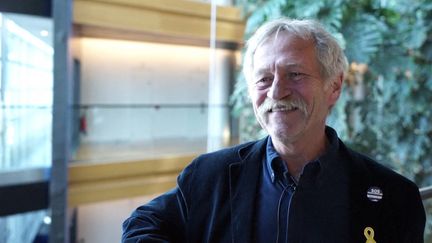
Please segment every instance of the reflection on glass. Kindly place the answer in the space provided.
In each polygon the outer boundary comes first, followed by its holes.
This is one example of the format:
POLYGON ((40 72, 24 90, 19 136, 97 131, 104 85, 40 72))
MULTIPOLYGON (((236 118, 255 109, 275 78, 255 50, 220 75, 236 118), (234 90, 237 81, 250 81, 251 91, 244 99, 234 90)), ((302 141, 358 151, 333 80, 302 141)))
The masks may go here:
POLYGON ((3 243, 32 243, 40 230, 46 226, 43 221, 45 214, 45 210, 27 213, 26 213, 4 217, 0 217, 0 242, 3 243))
MULTIPOLYGON (((2 180, 1 173, 6 173, 10 171, 23 170, 39 167, 50 167, 51 161, 51 142, 53 87, 53 51, 51 34, 52 30, 52 21, 49 19, 25 15, 0 13, 0 184, 2 180)), ((43 227, 43 220, 48 212, 40 211, 0 217, 0 243, 13 243, 18 242, 31 243, 43 227)))

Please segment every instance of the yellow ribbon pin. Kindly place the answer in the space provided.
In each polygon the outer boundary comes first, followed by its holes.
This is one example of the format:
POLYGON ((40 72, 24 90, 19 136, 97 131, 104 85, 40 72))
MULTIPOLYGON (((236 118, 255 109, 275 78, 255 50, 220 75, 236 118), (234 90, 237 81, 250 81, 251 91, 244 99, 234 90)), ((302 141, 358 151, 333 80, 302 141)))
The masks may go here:
POLYGON ((366 227, 364 230, 364 234, 366 238, 366 242, 364 243, 376 243, 376 241, 374 239, 374 231, 372 227, 366 227))

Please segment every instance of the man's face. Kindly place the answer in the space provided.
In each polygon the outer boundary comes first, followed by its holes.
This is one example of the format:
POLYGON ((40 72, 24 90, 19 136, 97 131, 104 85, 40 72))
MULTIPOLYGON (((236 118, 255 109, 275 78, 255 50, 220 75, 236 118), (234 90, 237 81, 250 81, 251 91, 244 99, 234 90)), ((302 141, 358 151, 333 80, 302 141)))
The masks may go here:
POLYGON ((272 37, 267 40, 257 48, 253 58, 254 67, 252 77, 248 85, 254 111, 258 121, 271 137, 285 143, 291 143, 301 139, 313 139, 317 132, 323 131, 326 117, 330 108, 336 101, 340 92, 340 86, 326 84, 320 74, 320 67, 316 57, 314 44, 311 40, 307 41, 284 32, 280 32, 276 38, 272 37))

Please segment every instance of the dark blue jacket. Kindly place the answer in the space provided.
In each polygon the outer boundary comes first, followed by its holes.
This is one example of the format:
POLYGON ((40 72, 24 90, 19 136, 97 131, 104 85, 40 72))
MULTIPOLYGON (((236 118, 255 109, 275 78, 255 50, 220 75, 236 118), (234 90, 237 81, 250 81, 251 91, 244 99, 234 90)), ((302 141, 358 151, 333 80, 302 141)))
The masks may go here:
MULTIPOLYGON (((349 243, 366 242, 365 229, 370 226, 374 232, 373 239, 378 243, 416 243, 423 242, 423 233, 425 225, 425 213, 417 186, 407 179, 366 157, 347 148, 334 134, 332 139, 336 139, 337 146, 334 151, 325 155, 320 160, 325 162, 318 168, 316 163, 309 163, 305 168, 291 203, 289 222, 289 243, 349 243), (383 198, 375 202, 367 197, 371 189, 378 188, 383 198)), ((266 146, 266 139, 199 156, 179 175, 177 187, 171 191, 138 208, 123 224, 123 242, 254 242, 252 235, 256 192, 266 146)))

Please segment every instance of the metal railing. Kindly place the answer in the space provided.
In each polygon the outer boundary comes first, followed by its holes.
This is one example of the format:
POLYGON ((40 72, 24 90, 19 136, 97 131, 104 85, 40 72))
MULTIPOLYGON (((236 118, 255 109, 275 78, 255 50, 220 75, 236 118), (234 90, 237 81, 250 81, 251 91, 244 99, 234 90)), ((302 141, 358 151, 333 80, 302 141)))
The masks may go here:
POLYGON ((426 187, 420 188, 420 193, 422 200, 426 200, 432 198, 432 186, 430 186, 426 187))
POLYGON ((28 212, 48 208, 49 206, 49 188, 50 168, 26 168, 26 169, 3 171, 0 170, 0 195, 8 195, 0 200, 0 218, 4 216, 20 213, 28 212))

